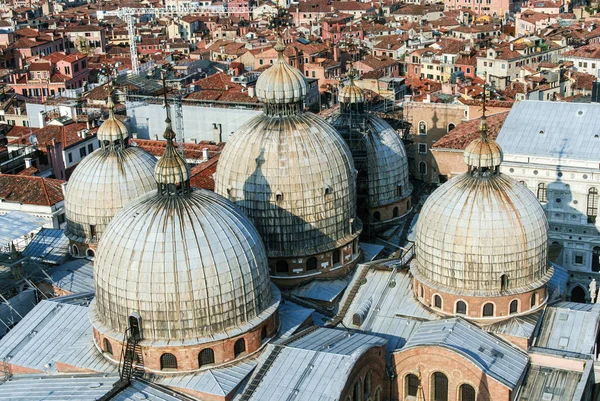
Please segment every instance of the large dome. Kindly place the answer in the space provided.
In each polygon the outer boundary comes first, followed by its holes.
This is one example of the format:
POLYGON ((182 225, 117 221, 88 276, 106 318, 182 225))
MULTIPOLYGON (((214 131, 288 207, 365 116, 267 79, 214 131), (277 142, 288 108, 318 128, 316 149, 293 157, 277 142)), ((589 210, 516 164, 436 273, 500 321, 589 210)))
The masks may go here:
POLYGON ((175 136, 168 118, 165 133, 167 148, 156 169, 157 190, 152 191, 123 208, 111 222, 99 243, 95 266, 96 299, 92 311, 92 322, 98 331, 113 338, 118 338, 128 326, 128 317, 135 312, 141 317, 144 340, 154 346, 154 341, 168 340, 169 344, 182 346, 229 337, 229 330, 239 331, 256 325, 268 319, 276 311, 278 298, 272 296, 266 251, 258 233, 247 218, 231 202, 212 192, 191 188, 189 184, 189 168, 172 143, 175 136))
POLYGON ((410 270, 418 280, 442 291, 463 295, 498 296, 508 293, 518 293, 541 287, 547 281, 550 270, 547 259, 548 224, 545 213, 536 197, 525 186, 509 177, 501 174, 498 169, 501 158, 501 151, 498 145, 483 135, 483 140, 491 142, 491 146, 479 147, 479 156, 470 159, 474 162, 469 167, 469 172, 454 178, 437 189, 425 202, 419 217, 416 230, 416 260, 410 270))
POLYGON ((144 338, 150 340, 168 340, 172 341, 210 337, 255 319, 273 303, 266 254, 257 231, 232 203, 211 192, 194 189, 176 198, 159 196, 155 190, 123 209, 113 220, 99 244, 95 265, 96 294, 94 320, 101 332, 112 331, 121 335, 127 327, 128 316, 134 311, 142 317, 144 338))
POLYGON ((113 105, 109 98, 109 117, 100 127, 97 136, 102 146, 83 159, 76 168, 68 181, 65 199, 67 226, 66 234, 70 240, 79 243, 96 244, 114 215, 128 203, 155 188, 154 170, 156 163, 156 158, 140 148, 127 145, 127 131, 124 124, 116 119, 113 112, 113 105))
POLYGON ((351 241, 357 234, 355 216, 355 177, 352 158, 349 149, 336 130, 321 118, 311 113, 303 113, 282 118, 260 115, 250 120, 232 136, 221 154, 215 180, 216 192, 234 201, 252 221, 261 234, 270 257, 303 256, 331 250, 351 241))

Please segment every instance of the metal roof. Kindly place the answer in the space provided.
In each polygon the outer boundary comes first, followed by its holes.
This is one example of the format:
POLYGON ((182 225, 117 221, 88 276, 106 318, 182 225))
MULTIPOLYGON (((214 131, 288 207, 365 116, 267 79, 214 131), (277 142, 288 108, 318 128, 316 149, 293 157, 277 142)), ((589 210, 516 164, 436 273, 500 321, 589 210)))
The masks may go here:
MULTIPOLYGON (((407 271, 402 270, 395 273, 391 270, 381 270, 371 269, 365 277, 366 281, 358 290, 343 321, 346 327, 363 330, 387 338, 387 351, 388 359, 393 351, 402 347, 415 330, 421 325, 422 321, 439 319, 438 315, 425 308, 421 303, 414 298, 411 289, 411 277, 407 271), (353 315, 372 297, 371 306, 364 318, 364 323, 360 326, 355 325, 353 321, 353 315)), ((359 270, 357 270, 352 281, 349 285, 350 289, 360 276, 359 270)), ((359 265, 360 269, 369 269, 369 265, 359 265)), ((340 304, 345 303, 344 298, 340 304)))
POLYGON ((248 361, 220 369, 212 369, 189 375, 182 375, 159 377, 156 381, 158 384, 177 388, 191 390, 202 393, 218 395, 226 397, 235 390, 246 377, 250 374, 257 364, 255 361, 248 361))
POLYGON ((511 389, 515 388, 527 367, 529 358, 527 354, 513 347, 499 338, 487 333, 476 326, 460 318, 454 318, 422 323, 406 344, 404 349, 421 346, 438 346, 447 348, 462 355, 476 365, 487 375, 511 389))
POLYGON ((130 385, 121 392, 110 399, 116 401, 136 401, 140 400, 155 401, 179 401, 183 399, 187 400, 191 398, 183 396, 179 396, 170 391, 163 390, 159 387, 143 381, 133 380, 130 385))
POLYGON ((528 339, 531 337, 542 314, 542 310, 539 310, 533 313, 521 316, 513 316, 484 327, 483 328, 485 331, 501 335, 506 335, 528 339))
MULTIPOLYGON (((92 334, 92 328, 88 316, 88 308, 81 306, 49 301, 42 301, 30 312, 25 316, 23 320, 4 337, 0 341, 0 360, 6 358, 12 365, 30 368, 50 373, 56 373, 55 361, 59 360, 64 363, 75 364, 71 360, 62 356, 71 352, 84 352, 85 357, 78 357, 83 361, 91 359, 98 368, 110 371, 111 365, 96 352, 92 353, 95 349, 90 349, 92 334), (84 350, 82 342, 88 341, 88 347, 84 350)), ((113 366, 112 371, 116 370, 113 366)))
MULTIPOLYGON (((51 376, 15 376, 11 380, 4 382, 0 382, 0 400, 17 401, 38 401, 42 400, 75 401, 94 401, 106 394, 119 379, 119 375, 95 375, 73 375, 51 376)), ((126 400, 129 398, 114 398, 120 400, 126 400)))
POLYGON ((592 161, 600 161, 600 104, 591 103, 587 104, 539 101, 521 101, 514 104, 499 133, 497 141, 502 147, 505 154, 548 157, 592 161))
POLYGON ((571 352, 590 355, 594 354, 596 335, 600 325, 600 305, 592 304, 580 304, 567 302, 563 302, 546 309, 540 332, 535 345, 537 347, 571 352))
POLYGON ((41 227, 46 223, 45 219, 23 212, 17 211, 13 211, 0 216, 0 246, 5 246, 29 233, 39 229, 41 227))
POLYGON ((313 309, 309 309, 287 300, 285 302, 280 304, 279 310, 280 322, 280 339, 286 339, 297 331, 297 329, 303 325, 311 316, 314 311, 313 309))
POLYGON ((324 280, 315 280, 295 288, 290 289, 291 293, 296 296, 302 298, 318 301, 332 302, 341 295, 348 285, 349 279, 346 277, 341 279, 322 281, 324 280))
POLYGON ((577 387, 582 376, 582 372, 579 372, 554 368, 532 365, 529 370, 518 397, 517 401, 535 401, 540 400, 563 401, 571 401, 575 399, 574 397, 577 387))
POLYGON ((373 260, 378 256, 380 252, 384 250, 384 246, 376 244, 364 243, 366 242, 360 242, 359 247, 360 245, 360 248, 363 253, 364 260, 368 262, 373 260))
POLYGON ((49 275, 53 285, 61 289, 69 292, 75 294, 79 293, 94 292, 93 263, 87 259, 76 259, 52 269, 49 275))
MULTIPOLYGON (((342 330, 320 328, 282 348, 271 366, 252 395, 251 400, 262 401, 277 401, 284 400, 293 394, 293 401, 338 400, 357 359, 372 347, 385 346, 386 340, 375 336, 342 330)), ((273 351, 274 346, 270 345, 265 355, 273 351)))
POLYGON ((42 228, 36 235, 33 240, 29 243, 23 252, 23 256, 29 256, 33 260, 51 264, 62 264, 69 258, 69 240, 64 234, 64 230, 56 229, 42 228))

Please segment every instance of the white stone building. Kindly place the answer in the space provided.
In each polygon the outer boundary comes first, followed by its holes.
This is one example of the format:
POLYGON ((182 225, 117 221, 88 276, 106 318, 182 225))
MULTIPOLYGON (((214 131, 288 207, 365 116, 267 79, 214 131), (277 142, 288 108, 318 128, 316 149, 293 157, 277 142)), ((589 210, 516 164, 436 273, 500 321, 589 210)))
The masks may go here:
POLYGON ((600 104, 585 104, 527 101, 522 101, 513 106, 497 138, 504 151, 504 162, 501 167, 502 171, 525 184, 538 198, 546 211, 549 222, 549 240, 552 250, 562 249, 556 262, 571 271, 571 280, 567 294, 579 287, 573 297, 582 296, 582 291, 588 299, 588 284, 593 277, 600 280, 600 219, 598 215, 598 201, 600 194, 600 104))

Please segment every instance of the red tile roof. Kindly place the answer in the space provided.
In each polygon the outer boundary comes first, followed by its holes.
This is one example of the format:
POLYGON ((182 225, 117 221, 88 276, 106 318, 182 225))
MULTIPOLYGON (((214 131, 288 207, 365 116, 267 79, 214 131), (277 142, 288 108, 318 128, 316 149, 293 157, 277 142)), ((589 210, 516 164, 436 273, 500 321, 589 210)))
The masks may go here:
POLYGON ((54 179, 18 175, 0 174, 0 199, 11 202, 16 202, 24 204, 48 206, 54 205, 64 200, 62 185, 65 181, 54 179))
MULTIPOLYGON (((451 131, 434 144, 432 148, 443 149, 464 150, 472 141, 479 137, 478 129, 481 119, 481 118, 475 119, 460 123, 451 131)), ((488 128, 488 135, 490 138, 495 140, 504 122, 508 115, 509 111, 504 112, 493 115, 487 117, 488 128)))
POLYGON ((198 165, 191 169, 191 177, 190 182, 191 186, 205 189, 209 190, 214 191, 215 187, 214 175, 216 171, 220 154, 218 154, 207 161, 198 165))

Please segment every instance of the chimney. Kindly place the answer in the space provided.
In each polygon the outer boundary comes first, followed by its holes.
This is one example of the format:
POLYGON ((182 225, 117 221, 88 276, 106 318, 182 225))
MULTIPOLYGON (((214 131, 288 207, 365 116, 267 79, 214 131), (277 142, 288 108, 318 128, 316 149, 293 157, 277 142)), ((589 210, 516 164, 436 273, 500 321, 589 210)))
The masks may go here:
POLYGON ((25 158, 24 160, 25 164, 25 168, 31 168, 32 166, 32 159, 30 158, 25 158))
POLYGON ((66 197, 67 186, 67 182, 65 182, 61 184, 61 187, 63 195, 64 196, 66 197))
POLYGON ((90 124, 89 119, 86 123, 86 127, 89 131, 90 128, 90 124))
POLYGON ((221 124, 215 123, 213 123, 213 141, 218 144, 222 142, 222 128, 221 124))
POLYGON ((209 160, 210 156, 209 155, 209 149, 207 148, 203 148, 202 150, 203 160, 205 161, 209 160))
POLYGON ((16 114, 20 116, 22 112, 22 110, 20 106, 16 106, 18 107, 15 107, 15 110, 16 114))
POLYGON ((514 44, 512 43, 510 43, 509 47, 511 51, 514 51, 514 44))
POLYGON ((132 138, 134 139, 138 139, 138 134, 137 132, 133 132, 132 134, 132 138))
POLYGON ((249 86, 248 89, 248 96, 252 98, 256 97, 255 96, 255 87, 253 86, 249 86))

